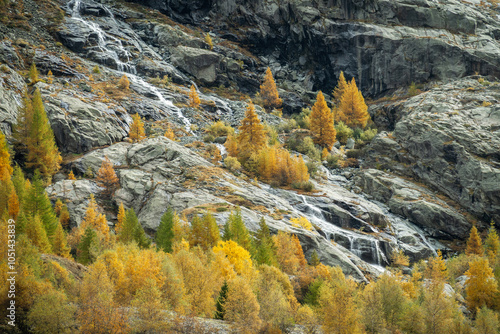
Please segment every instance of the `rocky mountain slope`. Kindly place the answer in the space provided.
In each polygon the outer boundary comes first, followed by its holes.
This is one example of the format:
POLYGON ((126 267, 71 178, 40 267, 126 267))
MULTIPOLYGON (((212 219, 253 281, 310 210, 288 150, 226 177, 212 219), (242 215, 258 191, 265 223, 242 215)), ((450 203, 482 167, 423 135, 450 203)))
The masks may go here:
MULTIPOLYGON (((493 7, 457 1, 406 1, 334 2, 271 1, 252 3, 241 1, 137 1, 133 3, 116 1, 62 0, 48 2, 61 13, 57 20, 41 16, 42 2, 24 0, 26 29, 0 26, 0 126, 10 139, 26 82, 22 74, 34 61, 44 76, 50 69, 55 76, 53 83, 37 83, 60 150, 65 156, 63 168, 47 191, 52 199, 68 199, 72 225, 80 224, 90 194, 100 190, 87 171, 97 171, 106 155, 115 165, 121 186, 112 201, 134 208, 147 232, 153 235, 167 206, 188 215, 211 209, 222 227, 231 209, 240 205, 246 225, 253 231, 263 215, 273 231, 286 230, 297 234, 308 258, 315 249, 325 264, 340 265, 345 272, 359 280, 380 274, 380 266, 389 265, 393 249, 401 249, 414 261, 433 255, 436 249, 450 250, 451 240, 464 240, 474 220, 481 226, 493 219, 500 224, 500 115, 497 107, 498 83, 472 73, 497 75, 500 46, 496 39, 500 27, 493 7), (426 91, 416 96, 373 103, 370 110, 375 124, 386 130, 359 152, 362 169, 329 170, 322 165, 314 181, 314 194, 276 188, 229 172, 204 153, 203 128, 218 119, 237 127, 246 109, 245 94, 255 94, 267 65, 275 74, 286 113, 298 112, 310 103, 316 90, 331 91, 342 69, 348 78, 355 77, 363 93, 376 98, 413 82, 426 84, 426 91), (135 144, 125 141, 135 112, 147 120, 146 130, 150 138, 135 144), (203 104, 198 111, 185 105, 190 84, 197 84, 203 104), (312 232, 292 225, 289 219, 304 215, 316 226, 312 232), (127 94, 116 88, 116 82, 125 73, 130 81, 130 90, 127 94), (174 142, 162 136, 168 123, 173 125, 179 141, 174 142), (209 32, 215 44, 211 50, 204 37, 209 32), (81 179, 73 181, 66 179, 70 169, 81 179), (172 84, 160 82, 166 74, 172 84)), ((271 125, 286 121, 257 107, 259 117, 271 125)), ((115 212, 107 211, 108 220, 115 221, 115 212)), ((215 138, 220 149, 225 138, 215 138)))

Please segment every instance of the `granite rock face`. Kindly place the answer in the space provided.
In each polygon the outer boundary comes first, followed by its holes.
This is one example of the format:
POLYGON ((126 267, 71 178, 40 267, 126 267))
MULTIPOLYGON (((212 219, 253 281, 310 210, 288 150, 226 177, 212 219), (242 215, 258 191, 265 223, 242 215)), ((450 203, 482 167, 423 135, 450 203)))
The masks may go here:
POLYGON ((450 79, 478 73, 498 75, 500 48, 497 38, 500 33, 500 26, 493 10, 493 15, 472 3, 449 0, 437 2, 415 0, 397 1, 380 0, 370 1, 334 0, 315 2, 297 0, 248 2, 244 0, 184 1, 134 0, 139 3, 155 8, 182 22, 199 25, 209 21, 219 33, 238 42, 251 46, 272 69, 277 76, 289 81, 307 67, 309 74, 301 78, 302 89, 315 90, 334 87, 340 71, 344 71, 347 77, 355 77, 363 93, 375 96, 411 83, 450 79), (227 35, 227 27, 237 27, 239 32, 227 35))
POLYGON ((497 106, 500 96, 500 87, 498 83, 491 83, 482 77, 470 77, 437 86, 429 91, 409 99, 403 103, 398 102, 401 118, 394 126, 395 130, 391 134, 381 133, 372 141, 363 166, 391 170, 395 172, 420 179, 424 183, 445 194, 464 208, 486 222, 491 219, 500 224, 500 110, 497 106))

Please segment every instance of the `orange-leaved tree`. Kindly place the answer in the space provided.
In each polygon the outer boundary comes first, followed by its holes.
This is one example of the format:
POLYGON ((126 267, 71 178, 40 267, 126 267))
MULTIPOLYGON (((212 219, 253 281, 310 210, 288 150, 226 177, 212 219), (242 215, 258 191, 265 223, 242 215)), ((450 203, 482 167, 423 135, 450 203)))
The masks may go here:
POLYGON ((256 114, 254 104, 250 101, 245 112, 245 118, 241 121, 241 125, 239 128, 238 140, 239 160, 245 161, 253 154, 257 153, 266 146, 267 140, 266 130, 264 130, 264 126, 256 114))
POLYGON ((106 155, 98 172, 96 181, 97 185, 104 188, 102 192, 106 198, 110 198, 114 193, 119 186, 119 180, 113 168, 113 164, 106 155))
POLYGON ((358 90, 354 77, 345 89, 343 94, 337 111, 339 120, 344 122, 348 126, 353 128, 357 127, 364 128, 370 118, 368 111, 368 109, 361 92, 358 90))
POLYGON ((199 107, 201 102, 198 94, 194 85, 191 85, 190 91, 188 95, 189 101, 189 106, 193 108, 197 108, 199 107))
POLYGON ((346 89, 348 84, 347 83, 346 79, 345 79, 343 71, 341 71, 337 85, 333 91, 333 97, 335 101, 336 104, 339 104, 343 94, 346 89))
POLYGON ((476 255, 483 256, 484 253, 481 239, 478 233, 476 226, 474 225, 471 229, 469 238, 467 242, 467 246, 465 251, 466 255, 476 255))
POLYGON ((277 89, 276 84, 273 77, 271 69, 268 66, 263 83, 260 87, 260 94, 264 102, 264 107, 268 110, 275 108, 279 108, 282 103, 282 99, 280 99, 277 89))
POLYGON ((144 124, 137 112, 133 117, 133 121, 130 127, 129 136, 132 141, 136 142, 141 140, 145 138, 145 135, 144 124))
POLYGON ((466 282, 466 300, 469 307, 472 311, 483 306, 492 307, 494 302, 495 296, 498 292, 498 285, 493 272, 486 258, 478 258, 469 264, 469 270, 464 274, 468 278, 466 282))
POLYGON ((336 138, 336 131, 334 127, 334 122, 333 115, 330 109, 327 105, 324 96, 321 91, 317 95, 316 103, 313 105, 312 110, 310 117, 310 121, 311 123, 310 128, 314 138, 315 143, 330 150, 335 142, 336 138))

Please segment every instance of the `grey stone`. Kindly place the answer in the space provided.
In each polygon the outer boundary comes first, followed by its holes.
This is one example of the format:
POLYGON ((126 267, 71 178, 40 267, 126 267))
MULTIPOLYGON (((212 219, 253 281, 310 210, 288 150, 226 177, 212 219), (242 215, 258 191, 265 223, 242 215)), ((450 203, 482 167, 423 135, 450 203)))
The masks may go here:
POLYGON ((177 46, 172 53, 172 63, 195 77, 206 84, 213 84, 217 79, 221 57, 220 55, 214 52, 206 50, 182 46, 177 46))

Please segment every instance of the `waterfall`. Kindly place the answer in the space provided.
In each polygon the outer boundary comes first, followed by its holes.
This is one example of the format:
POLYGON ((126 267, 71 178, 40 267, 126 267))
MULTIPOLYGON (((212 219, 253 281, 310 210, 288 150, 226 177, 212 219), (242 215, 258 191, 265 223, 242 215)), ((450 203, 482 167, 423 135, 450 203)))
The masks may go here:
MULTIPOLYGON (((379 246, 380 241, 372 236, 359 234, 339 227, 330 223, 325 219, 321 209, 309 203, 304 195, 300 195, 302 202, 299 209, 309 220, 312 223, 320 228, 325 233, 327 240, 335 240, 335 236, 338 236, 349 242, 345 247, 354 255, 361 258, 363 251, 360 245, 366 249, 368 245, 371 252, 371 260, 378 265, 383 265, 384 262, 388 263, 386 256, 382 251, 379 246)), ((369 260, 369 256, 367 257, 365 252, 365 260, 369 260)))
MULTIPOLYGON (((112 58, 116 64, 118 72, 126 73, 130 81, 134 84, 142 87, 150 91, 156 96, 159 101, 167 110, 175 112, 178 117, 185 125, 185 129, 188 133, 192 133, 191 128, 191 122, 183 114, 180 108, 176 107, 172 102, 173 101, 166 100, 160 91, 157 87, 147 82, 137 75, 136 67, 130 62, 131 54, 123 45, 121 40, 107 33, 95 22, 91 22, 82 18, 80 14, 81 0, 72 0, 68 5, 71 10, 71 18, 76 21, 81 23, 97 35, 97 41, 99 50, 108 56, 112 58), (123 62, 120 55, 127 59, 123 62), (118 49, 119 53, 115 50, 118 49)), ((113 21, 116 22, 116 19, 110 10, 104 6, 101 7, 108 13, 113 21)))
POLYGON ((222 157, 227 154, 227 151, 224 145, 219 143, 215 144, 219 150, 222 157))

